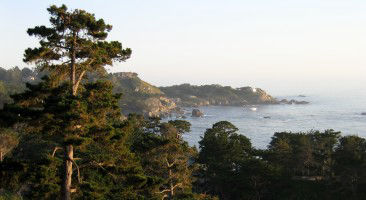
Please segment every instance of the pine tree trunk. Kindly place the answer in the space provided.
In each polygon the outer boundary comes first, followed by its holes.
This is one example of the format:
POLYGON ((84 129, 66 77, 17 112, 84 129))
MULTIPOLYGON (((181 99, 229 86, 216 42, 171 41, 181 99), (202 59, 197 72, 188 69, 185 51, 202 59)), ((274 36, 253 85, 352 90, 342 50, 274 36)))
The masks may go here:
MULTIPOLYGON (((72 164, 73 156, 73 147, 72 145, 68 145, 64 147, 65 156, 64 157, 64 172, 62 192, 62 199, 65 200, 71 200, 72 172, 72 168, 73 162, 72 164)), ((75 64, 76 58, 76 49, 75 51, 76 45, 76 39, 77 35, 76 32, 73 32, 73 43, 70 52, 71 61, 70 66, 70 73, 71 91, 73 96, 76 96, 77 92, 75 87, 76 79, 76 68, 75 64)))
POLYGON ((73 32, 73 43, 70 52, 71 61, 70 66, 70 80, 72 87, 72 95, 75 96, 77 92, 76 89, 76 68, 75 64, 76 60, 76 49, 75 51, 76 46, 76 42, 77 36, 76 32, 73 32))
POLYGON ((63 196, 62 199, 65 200, 71 200, 71 189, 72 173, 72 169, 73 151, 73 146, 71 145, 67 145, 65 148, 65 162, 64 160, 65 167, 63 187, 62 196, 63 196))

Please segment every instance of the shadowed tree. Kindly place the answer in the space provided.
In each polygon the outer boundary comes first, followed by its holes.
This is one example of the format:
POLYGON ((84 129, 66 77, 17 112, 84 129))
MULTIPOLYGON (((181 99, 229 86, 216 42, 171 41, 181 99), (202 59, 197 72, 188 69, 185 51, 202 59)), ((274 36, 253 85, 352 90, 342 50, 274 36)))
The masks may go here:
MULTIPOLYGON (((105 41, 112 26, 105 23, 103 19, 96 19, 94 15, 83 10, 76 9, 69 11, 65 5, 58 7, 54 5, 47 9, 50 15, 50 27, 42 26, 38 26, 28 29, 27 33, 31 36, 35 36, 40 39, 40 46, 35 48, 29 48, 25 50, 24 61, 28 63, 35 63, 40 69, 49 71, 53 81, 58 82, 68 81, 70 89, 69 103, 74 106, 69 107, 73 112, 77 112, 78 105, 74 102, 75 98, 78 94, 79 87, 87 72, 104 72, 104 65, 113 65, 113 61, 124 61, 129 58, 131 54, 131 50, 127 48, 123 49, 121 43, 117 41, 105 41)), ((73 169, 73 144, 63 145, 65 154, 64 158, 65 170, 63 188, 63 199, 71 199, 71 180, 73 169)), ((76 137, 82 133, 83 128, 79 128, 78 123, 74 126, 70 126, 70 129, 66 130, 62 133, 65 137, 70 137, 70 134, 76 137)), ((65 118, 64 120, 70 120, 65 118)))
POLYGON ((63 155, 60 146, 73 144, 75 157, 72 161, 74 165, 73 188, 73 199, 138 199, 150 194, 155 184, 154 178, 145 176, 139 161, 130 150, 129 142, 134 130, 130 125, 132 120, 122 121, 118 102, 120 94, 112 94, 112 84, 108 82, 84 83, 79 95, 71 99, 68 91, 69 85, 65 84, 58 87, 47 89, 47 78, 45 81, 35 85, 29 85, 29 90, 22 94, 14 95, 14 104, 7 105, 0 115, 0 119, 9 125, 22 123, 26 124, 23 131, 20 144, 12 153, 12 159, 7 159, 2 171, 7 179, 0 178, 1 187, 15 192, 22 188, 29 188, 22 196, 32 199, 57 199, 61 197, 60 192, 63 155), (12 169, 11 162, 24 167, 17 172, 12 169), (69 131, 75 126, 79 126, 73 132, 69 131), (9 186, 9 178, 14 184, 9 186), (3 120, 3 116, 8 119, 13 118, 7 121, 3 120), (68 135, 64 135, 65 130, 68 135))
POLYGON ((160 180, 159 184, 155 187, 152 198, 163 199, 184 199, 188 196, 193 196, 191 185, 192 179, 192 172, 195 166, 193 159, 196 155, 196 149, 189 146, 180 136, 190 130, 190 123, 185 121, 179 120, 172 121, 161 123, 159 118, 152 118, 144 123, 144 131, 140 133, 132 145, 134 150, 141 159, 144 170, 148 175, 156 177, 160 180))
POLYGON ((347 136, 340 138, 340 142, 335 151, 335 172, 338 177, 339 186, 336 188, 344 195, 343 198, 354 199, 365 199, 366 193, 365 195, 364 189, 366 185, 366 139, 356 136, 347 136))
POLYGON ((201 151, 200 151, 198 160, 203 169, 202 174, 203 186, 202 190, 211 194, 217 195, 222 199, 235 199, 235 195, 234 188, 239 189, 239 183, 234 181, 238 181, 238 174, 240 174, 241 164, 249 158, 251 157, 252 147, 249 139, 247 137, 237 134, 238 128, 229 122, 224 121, 213 124, 212 128, 207 129, 202 139, 199 143, 201 151), (231 187, 235 183, 236 187, 231 187))
POLYGON ((14 132, 8 129, 0 129, 0 162, 3 162, 3 160, 6 154, 10 152, 18 143, 18 141, 17 137, 14 132))
POLYGON ((183 133, 184 134, 186 132, 190 132, 190 129, 191 125, 188 121, 182 120, 171 120, 170 119, 169 124, 173 125, 176 129, 177 137, 176 135, 177 139, 181 139, 183 133))

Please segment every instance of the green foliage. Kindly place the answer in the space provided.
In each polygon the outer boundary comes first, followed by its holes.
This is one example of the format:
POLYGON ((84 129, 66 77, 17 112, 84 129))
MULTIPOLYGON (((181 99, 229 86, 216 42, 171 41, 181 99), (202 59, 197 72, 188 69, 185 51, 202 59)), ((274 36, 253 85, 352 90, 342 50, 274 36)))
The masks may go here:
POLYGON ((11 150, 17 146, 18 144, 18 140, 17 136, 15 132, 9 129, 0 128, 0 162, 2 162, 4 158, 7 154, 11 152, 11 150))
POLYGON ((269 146, 269 152, 267 159, 274 163, 284 167, 286 172, 290 175, 306 176, 331 176, 331 168, 334 162, 333 155, 334 148, 336 147, 338 140, 340 136, 340 132, 335 132, 332 130, 327 130, 322 133, 318 131, 315 131, 307 133, 291 133, 285 132, 275 133, 269 146))
POLYGON ((71 11, 64 5, 58 7, 54 5, 47 9, 50 15, 51 27, 42 26, 38 26, 28 29, 27 33, 40 39, 40 46, 35 48, 29 48, 25 50, 24 59, 25 62, 35 62, 42 70, 47 69, 55 80, 61 80, 65 77, 70 77, 70 81, 75 85, 77 79, 82 79, 85 72, 97 72, 104 73, 104 65, 112 65, 113 61, 123 61, 129 58, 131 54, 131 49, 123 49, 121 43, 117 41, 105 41, 112 26, 105 23, 103 19, 96 19, 94 15, 83 10, 76 9, 71 11))
POLYGON ((181 134, 185 133, 186 132, 190 132, 190 129, 191 125, 188 121, 182 120, 169 120, 171 121, 167 122, 176 128, 178 133, 181 134))
POLYGON ((202 192, 217 195, 222 199, 258 199, 263 197, 266 192, 268 185, 270 185, 273 178, 277 172, 276 168, 256 157, 255 152, 251 145, 249 139, 244 136, 237 133, 238 129, 232 124, 226 121, 222 121, 213 125, 212 128, 206 130, 205 134, 201 141, 199 142, 201 150, 199 153, 198 161, 201 165, 201 169, 199 173, 198 181, 196 183, 198 190, 202 192))
POLYGON ((18 195, 11 193, 12 192, 2 191, 4 192, 0 192, 0 200, 21 200, 22 198, 18 195))
MULTIPOLYGON (((102 82, 88 83, 82 86, 80 94, 76 96, 70 96, 67 84, 52 88, 48 78, 36 85, 28 85, 29 91, 14 96, 14 103, 7 105, 3 111, 16 119, 4 121, 9 125, 16 125, 25 124, 18 129, 25 131, 21 136, 21 141, 19 145, 14 151, 14 155, 7 165, 12 163, 22 166, 16 171, 6 166, 4 173, 5 178, 16 177, 20 181, 24 179, 28 182, 24 196, 34 199, 59 199, 61 180, 61 175, 63 170, 62 159, 58 158, 63 156, 62 148, 55 152, 53 157, 53 150, 66 144, 72 144, 76 147, 74 153, 78 159, 74 161, 77 167, 73 181, 77 192, 73 195, 75 200, 87 198, 94 199, 120 199, 120 197, 133 197, 140 198, 155 181, 151 178, 145 175, 138 158, 130 151, 130 142, 134 128, 129 128, 130 122, 122 122, 118 102, 121 94, 112 94, 112 84, 108 82, 102 82)), ((16 191, 23 187, 21 183, 14 180, 14 185, 9 188, 16 191)))
POLYGON ((6 87, 6 86, 3 81, 0 81, 0 106, 2 107, 5 103, 9 103, 11 101, 9 97, 8 91, 6 87))
POLYGON ((337 147, 335 151, 335 172, 338 177, 337 184, 337 189, 342 193, 344 198, 349 197, 347 198, 357 199, 366 198, 366 193, 363 189, 366 185, 366 139, 355 136, 347 136, 340 139, 340 143, 337 147))
POLYGON ((104 73, 104 65, 112 65, 114 61, 124 61, 130 57, 131 53, 130 49, 123 49, 121 43, 117 41, 105 41, 112 26, 105 23, 103 19, 96 19, 94 15, 83 10, 78 9, 69 11, 65 5, 58 7, 54 5, 47 9, 50 15, 50 27, 42 26, 38 26, 28 29, 27 33, 40 39, 39 47, 26 49, 24 55, 24 62, 31 63, 35 63, 43 71, 47 70, 50 74, 50 83, 54 86, 47 97, 41 103, 43 107, 39 109, 40 117, 36 121, 42 121, 43 126, 40 131, 61 146, 65 152, 64 157, 65 170, 64 172, 62 198, 71 200, 73 165, 78 168, 78 181, 81 182, 79 169, 74 158, 74 146, 82 148, 98 138, 107 137, 114 134, 113 127, 113 119, 116 113, 120 113, 116 104, 120 96, 111 94, 112 87, 101 83, 94 83, 86 84, 82 89, 82 80, 86 77, 86 73, 91 73, 95 72, 104 73), (70 78, 65 82, 66 77, 70 78))
POLYGON ((188 84, 183 84, 181 85, 177 85, 166 87, 159 87, 168 97, 173 98, 178 98, 182 101, 178 103, 184 106, 203 105, 209 104, 212 105, 233 105, 240 106, 238 105, 275 103, 276 101, 273 97, 269 96, 266 92, 258 88, 255 93, 252 88, 248 87, 239 88, 235 89, 231 87, 227 86, 223 86, 215 84, 213 85, 208 85, 196 86, 188 84))
POLYGON ((35 72, 27 68, 25 68, 21 70, 17 67, 11 68, 7 70, 0 67, 0 108, 2 108, 5 103, 11 103, 12 99, 11 100, 10 95, 21 92, 25 90, 25 83, 28 82, 34 82, 38 80, 38 78, 35 72))
POLYGON ((183 141, 180 135, 190 130, 190 124, 187 122, 178 120, 161 123, 158 119, 151 119, 145 123, 145 129, 136 139, 132 147, 140 158, 145 172, 150 175, 155 177, 160 180, 154 189, 152 198, 187 199, 181 197, 191 194, 192 171, 194 170, 195 166, 192 160, 196 153, 195 149, 188 146, 187 142, 183 141))
POLYGON ((51 158, 50 153, 53 144, 44 139, 41 135, 31 134, 21 134, 19 144, 13 151, 12 157, 4 161, 2 168, 2 174, 3 176, 1 186, 9 191, 20 193, 23 196, 32 199, 53 199, 58 197, 60 188, 60 175, 58 170, 61 166, 63 160, 56 158, 51 158))

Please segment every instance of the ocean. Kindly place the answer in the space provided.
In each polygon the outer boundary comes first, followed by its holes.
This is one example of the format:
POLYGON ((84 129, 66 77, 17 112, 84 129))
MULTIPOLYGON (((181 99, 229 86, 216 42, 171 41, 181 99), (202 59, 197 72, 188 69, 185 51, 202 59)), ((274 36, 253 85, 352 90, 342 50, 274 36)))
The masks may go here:
MULTIPOLYGON (((271 138, 275 132, 287 131, 296 132, 307 132, 313 130, 322 130, 331 129, 342 132, 342 135, 356 135, 366 138, 366 116, 360 114, 366 111, 366 95, 326 96, 319 95, 315 96, 310 95, 305 97, 293 96, 276 97, 279 99, 292 99, 309 101, 311 104, 301 105, 254 105, 242 107, 220 106, 207 106, 198 108, 205 114, 202 118, 191 117, 191 112, 193 108, 184 108, 185 112, 186 120, 192 124, 191 131, 183 136, 188 143, 193 146, 199 147, 198 142, 204 134, 205 130, 211 127, 214 123, 225 120, 230 122, 239 128, 239 133, 248 137, 251 141, 254 147, 262 149, 266 148, 271 140, 271 138)), ((169 119, 175 119, 174 117, 169 119)))

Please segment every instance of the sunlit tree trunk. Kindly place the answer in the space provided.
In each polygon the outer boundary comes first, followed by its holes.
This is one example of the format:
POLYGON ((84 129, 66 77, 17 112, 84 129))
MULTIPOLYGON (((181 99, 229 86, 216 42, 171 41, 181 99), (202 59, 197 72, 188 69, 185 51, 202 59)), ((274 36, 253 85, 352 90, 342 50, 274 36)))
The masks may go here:
POLYGON ((71 196, 72 188, 71 190, 72 176, 72 169, 73 151, 73 146, 71 145, 67 145, 64 150, 65 154, 65 159, 64 163, 65 169, 64 167, 65 173, 63 187, 63 192, 62 190, 63 196, 63 200, 71 200, 71 196))
MULTIPOLYGON (((74 154, 73 150, 73 146, 71 144, 66 146, 65 145, 64 153, 65 151, 64 163, 65 167, 63 189, 62 193, 63 199, 64 200, 71 200, 72 175, 73 169, 72 171, 73 165, 73 154, 74 154)), ((70 77, 72 95, 76 97, 77 91, 76 84, 76 65, 75 67, 76 52, 75 47, 76 49, 76 32, 73 32, 73 44, 71 48, 71 52, 70 77)))

